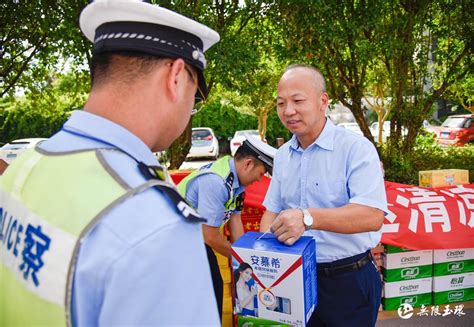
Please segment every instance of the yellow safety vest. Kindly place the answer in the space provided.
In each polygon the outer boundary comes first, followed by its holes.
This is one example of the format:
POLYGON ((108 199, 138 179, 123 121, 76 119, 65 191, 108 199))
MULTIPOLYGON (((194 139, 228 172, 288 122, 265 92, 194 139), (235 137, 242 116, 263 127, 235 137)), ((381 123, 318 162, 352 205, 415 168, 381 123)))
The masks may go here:
POLYGON ((173 188, 175 205, 185 216, 194 210, 188 207, 173 187, 162 181, 153 179, 135 188, 128 188, 114 178, 99 159, 105 151, 114 151, 110 149, 99 149, 49 155, 37 149, 31 149, 15 160, 0 178, 0 326, 24 326, 31 325, 60 326, 71 325, 71 293, 77 257, 81 241, 109 210, 129 198, 151 187, 158 187, 166 193, 173 188))
POLYGON ((184 197, 186 196, 186 191, 190 181, 194 180, 197 177, 202 175, 211 173, 221 177, 224 184, 228 192, 228 201, 224 204, 225 208, 225 213, 223 223, 224 224, 229 220, 232 213, 242 206, 243 198, 243 192, 235 197, 233 187, 234 175, 230 167, 229 161, 234 159, 229 156, 225 156, 211 164, 204 166, 188 175, 178 185, 178 189, 181 195, 184 197))

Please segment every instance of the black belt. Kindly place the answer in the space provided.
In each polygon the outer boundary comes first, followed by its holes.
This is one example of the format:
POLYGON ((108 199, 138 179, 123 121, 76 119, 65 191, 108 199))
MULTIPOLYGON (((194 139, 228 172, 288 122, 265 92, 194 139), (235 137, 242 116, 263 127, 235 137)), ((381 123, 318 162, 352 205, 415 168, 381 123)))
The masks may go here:
POLYGON ((370 251, 368 251, 365 256, 355 262, 338 266, 320 267, 317 268, 317 271, 318 275, 322 275, 323 276, 328 277, 336 275, 343 273, 359 270, 372 260, 372 256, 370 251))

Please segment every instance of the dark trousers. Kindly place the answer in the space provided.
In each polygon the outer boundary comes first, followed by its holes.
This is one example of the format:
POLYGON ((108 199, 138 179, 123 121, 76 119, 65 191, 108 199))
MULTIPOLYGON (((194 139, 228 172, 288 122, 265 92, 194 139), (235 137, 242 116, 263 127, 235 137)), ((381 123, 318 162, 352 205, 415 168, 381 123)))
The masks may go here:
MULTIPOLYGON (((329 276, 323 276, 323 274, 318 274, 317 279, 317 290, 318 304, 316 309, 308 323, 308 326, 341 326, 348 327, 361 326, 366 327, 371 326, 375 326, 381 299, 381 290, 382 286, 380 276, 372 260, 358 270, 351 271, 329 276)), ((360 255, 336 261, 330 264, 322 264, 318 265, 318 270, 324 265, 345 265, 357 261, 367 254, 365 253, 360 255)))
POLYGON ((222 319, 223 293, 223 282, 221 274, 219 268, 217 258, 213 251, 211 247, 206 244, 206 249, 212 278, 215 296, 216 298, 218 309, 220 319, 222 319))

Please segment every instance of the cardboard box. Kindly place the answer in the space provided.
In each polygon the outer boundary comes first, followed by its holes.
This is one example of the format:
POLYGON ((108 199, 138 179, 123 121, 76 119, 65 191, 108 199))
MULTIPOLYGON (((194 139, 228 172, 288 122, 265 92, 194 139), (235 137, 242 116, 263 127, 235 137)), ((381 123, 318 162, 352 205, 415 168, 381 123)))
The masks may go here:
POLYGON ((415 251, 410 249, 396 246, 387 244, 383 244, 384 248, 384 250, 383 252, 387 254, 395 253, 406 252, 415 251))
POLYGON ((223 313, 222 316, 222 327, 230 327, 234 326, 234 315, 233 317, 232 313, 223 313))
POLYGON ((226 297, 223 297, 223 305, 222 310, 223 314, 232 314, 232 297, 230 296, 226 297))
POLYGON ((273 235, 269 234, 258 240, 262 233, 248 232, 239 239, 232 245, 233 259, 233 267, 236 287, 235 312, 242 316, 246 315, 286 324, 301 326, 305 326, 316 307, 317 303, 315 240, 310 237, 302 237, 292 246, 287 246, 276 239, 273 235), (249 302, 249 297, 253 299, 249 302))
POLYGON ((6 162, 2 159, 0 159, 0 174, 1 176, 8 167, 8 163, 6 162))
POLYGON ((448 303, 457 302, 469 301, 474 300, 474 273, 466 273, 462 274, 434 277, 433 280, 433 294, 434 304, 444 304, 448 303))
POLYGON ((238 327, 258 327, 262 326, 271 327, 289 327, 292 326, 284 323, 282 323, 276 322, 264 319, 262 319, 246 316, 238 316, 238 327))
POLYGON ((224 299, 226 297, 232 297, 232 288, 231 283, 223 283, 223 295, 224 299))
POLYGON ((419 307, 422 305, 430 305, 432 302, 432 278, 423 278, 421 279, 407 280, 395 282, 384 282, 383 289, 383 296, 382 303, 385 310, 396 310, 404 303, 408 303, 415 307, 419 307))
POLYGON ((230 266, 230 262, 229 258, 226 257, 218 253, 214 250, 213 249, 215 256, 216 254, 217 261, 219 266, 222 267, 228 267, 230 266))
POLYGON ((462 249, 451 249, 433 250, 433 261, 434 267, 433 272, 433 276, 442 276, 465 273, 474 272, 474 248, 466 248, 462 249))
POLYGON ((469 184, 469 171, 460 169, 446 169, 440 170, 419 171, 419 186, 424 187, 438 187, 456 185, 469 184))
POLYGON ((384 276, 384 281, 391 282, 414 279, 431 277, 432 275, 433 250, 419 250, 417 251, 409 251, 390 253, 385 253, 384 255, 382 271, 384 276))

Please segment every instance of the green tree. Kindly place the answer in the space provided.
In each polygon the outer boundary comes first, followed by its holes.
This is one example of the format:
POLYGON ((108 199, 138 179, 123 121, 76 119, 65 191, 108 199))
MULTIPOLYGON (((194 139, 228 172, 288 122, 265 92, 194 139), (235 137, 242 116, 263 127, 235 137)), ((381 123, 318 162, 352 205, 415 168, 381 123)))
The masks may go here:
POLYGON ((474 113, 474 74, 467 74, 464 78, 456 80, 453 84, 448 87, 443 97, 453 103, 458 104, 468 112, 474 113))
POLYGON ((380 19, 384 14, 381 2, 354 1, 350 0, 340 1, 336 4, 330 1, 319 0, 310 2, 296 2, 284 0, 276 1, 280 17, 273 18, 280 21, 279 26, 286 40, 286 47, 280 49, 280 53, 283 58, 288 58, 292 61, 298 61, 311 64, 319 68, 326 77, 328 91, 331 97, 350 109, 365 136, 374 141, 364 117, 365 109, 362 101, 365 91, 367 76, 367 68, 375 59, 377 55, 374 51, 373 44, 377 31, 377 25, 380 19))
POLYGON ((387 97, 388 93, 388 84, 389 82, 384 73, 384 68, 380 62, 374 64, 368 72, 367 77, 368 81, 366 91, 365 99, 377 116, 378 128, 377 141, 379 145, 384 142, 382 136, 384 123, 389 117, 392 107, 388 105, 388 101, 387 97))
POLYGON ((383 33, 379 34, 378 43, 390 82, 390 96, 394 99, 391 103, 393 114, 391 126, 391 135, 393 146, 400 147, 405 152, 410 152, 413 147, 423 119, 428 118, 434 102, 441 97, 448 87, 457 81, 472 73, 472 24, 468 14, 472 7, 467 1, 460 1, 455 3, 451 1, 407 1, 386 2, 386 14, 381 26, 383 33), (408 132, 405 138, 401 140, 401 127, 406 125, 408 132))
POLYGON ((48 82, 50 72, 57 69, 67 59, 72 63, 78 64, 83 63, 90 58, 91 43, 83 37, 77 25, 77 18, 81 8, 87 4, 87 0, 33 1, 19 1, 3 1, 0 6, 0 96, 13 93, 19 89, 39 88, 48 82))
MULTIPOLYGON (((260 28, 260 23, 270 7, 262 0, 250 0, 243 2, 232 0, 202 1, 183 0, 179 1, 155 1, 163 6, 177 11, 191 18, 196 19, 214 29, 220 34, 222 40, 205 53, 208 63, 208 67, 205 72, 210 91, 218 84, 230 90, 234 89, 241 84, 242 77, 252 75, 260 66, 260 52, 256 50, 259 48, 261 40, 254 32, 260 28)), ((170 149, 170 168, 177 168, 184 160, 191 146, 190 133, 192 122, 187 127, 185 133, 173 143, 170 149)))
POLYGON ((472 74, 472 21, 469 17, 473 6, 467 1, 454 2, 447 0, 430 1, 426 0, 370 1, 341 1, 336 5, 332 2, 322 0, 309 2, 276 1, 283 24, 278 24, 288 40, 286 48, 281 49, 280 54, 285 58, 289 57, 318 66, 327 76, 329 94, 350 109, 366 137, 373 140, 364 117, 365 108, 362 103, 363 95, 369 95, 374 82, 379 84, 385 75, 387 77, 383 84, 389 86, 384 93, 392 99, 389 104, 391 112, 391 140, 394 147, 400 147, 406 152, 411 151, 423 119, 429 116, 434 101, 440 98, 450 85, 472 74), (384 68, 380 74, 381 78, 373 80, 369 79, 369 70, 376 74, 380 67, 384 68), (402 127, 407 127, 409 134, 402 140, 402 127))
POLYGON ((51 83, 39 90, 32 90, 22 97, 6 97, 0 98, 0 142, 5 143, 18 138, 37 137, 49 137, 59 130, 68 117, 71 111, 82 106, 85 101, 87 94, 89 79, 88 74, 84 72, 78 73, 71 72, 69 75, 60 75, 54 78, 51 83))

